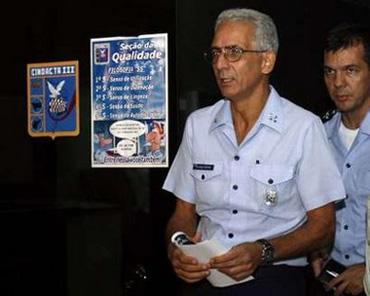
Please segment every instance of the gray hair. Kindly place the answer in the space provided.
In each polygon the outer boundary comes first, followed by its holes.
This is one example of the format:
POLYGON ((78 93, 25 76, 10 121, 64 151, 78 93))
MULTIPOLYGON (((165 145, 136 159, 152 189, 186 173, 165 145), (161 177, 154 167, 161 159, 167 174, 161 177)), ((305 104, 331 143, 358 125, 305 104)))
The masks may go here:
POLYGON ((217 30, 218 26, 222 23, 226 21, 240 21, 249 22, 255 25, 255 36, 254 40, 257 50, 263 50, 272 51, 277 53, 279 45, 278 35, 276 27, 271 17, 266 14, 260 12, 256 10, 243 8, 227 9, 220 13, 216 21, 215 27, 215 31, 217 30))

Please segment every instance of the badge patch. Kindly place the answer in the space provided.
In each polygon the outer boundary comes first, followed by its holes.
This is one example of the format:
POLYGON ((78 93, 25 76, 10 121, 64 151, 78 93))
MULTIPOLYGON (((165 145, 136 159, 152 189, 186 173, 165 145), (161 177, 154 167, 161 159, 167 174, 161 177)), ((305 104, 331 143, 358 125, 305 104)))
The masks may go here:
POLYGON ((265 204, 270 207, 273 206, 275 206, 278 200, 278 193, 275 187, 270 187, 270 188, 266 190, 264 198, 265 204))
POLYGON ((193 164, 193 170, 208 170, 210 171, 214 169, 214 165, 212 164, 193 164))

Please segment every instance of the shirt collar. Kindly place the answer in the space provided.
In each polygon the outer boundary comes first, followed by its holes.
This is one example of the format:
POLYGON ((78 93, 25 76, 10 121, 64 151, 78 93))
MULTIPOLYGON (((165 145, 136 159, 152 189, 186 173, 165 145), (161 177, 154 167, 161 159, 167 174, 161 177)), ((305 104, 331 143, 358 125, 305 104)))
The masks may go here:
POLYGON ((359 130, 360 132, 365 134, 370 135, 370 110, 368 110, 367 114, 362 122, 360 126, 360 130, 359 130))
POLYGON ((271 86, 270 87, 270 93, 268 99, 260 117, 258 121, 262 124, 267 126, 275 130, 280 133, 281 133, 284 127, 283 103, 282 99, 275 89, 271 86))
POLYGON ((326 130, 327 131, 327 135, 329 139, 333 138, 335 134, 337 134, 339 130, 341 119, 341 114, 342 113, 338 112, 337 113, 333 115, 332 119, 331 119, 325 123, 328 127, 326 130))
POLYGON ((224 99, 224 103, 215 115, 210 126, 210 132, 219 127, 226 125, 232 125, 232 119, 230 109, 230 101, 225 98, 224 99))
MULTIPOLYGON (((330 121, 329 122, 333 128, 331 128, 327 131, 328 133, 328 138, 332 138, 334 135, 338 133, 340 124, 341 122, 341 113, 339 112, 334 115, 332 120, 330 121)), ((370 110, 369 110, 366 115, 360 126, 359 132, 368 135, 370 135, 370 110)))
MULTIPOLYGON (((262 124, 271 128, 279 132, 283 131, 284 125, 283 126, 284 120, 282 104, 282 99, 275 89, 270 85, 270 93, 265 106, 262 111, 256 123, 256 124, 262 124)), ((215 116, 210 127, 210 132, 217 128, 221 126, 228 125, 232 126, 232 120, 231 109, 229 100, 225 99, 225 102, 215 116)))

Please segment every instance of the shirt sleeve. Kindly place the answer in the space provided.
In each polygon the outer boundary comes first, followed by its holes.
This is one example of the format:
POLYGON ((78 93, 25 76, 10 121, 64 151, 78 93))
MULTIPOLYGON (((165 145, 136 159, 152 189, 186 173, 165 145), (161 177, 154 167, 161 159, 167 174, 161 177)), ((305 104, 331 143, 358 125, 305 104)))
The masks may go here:
POLYGON ((175 158, 171 166, 163 186, 162 188, 167 191, 172 192, 176 196, 181 199, 190 203, 195 203, 195 194, 194 181, 190 173, 192 166, 191 140, 192 138, 192 123, 191 116, 187 119, 186 123, 182 141, 178 150, 175 158))
POLYGON ((324 127, 320 119, 315 117, 307 129, 303 142, 302 157, 299 163, 298 169, 297 180, 298 189, 304 205, 307 210, 315 209, 331 202, 345 198, 345 191, 342 179, 329 146, 324 127))

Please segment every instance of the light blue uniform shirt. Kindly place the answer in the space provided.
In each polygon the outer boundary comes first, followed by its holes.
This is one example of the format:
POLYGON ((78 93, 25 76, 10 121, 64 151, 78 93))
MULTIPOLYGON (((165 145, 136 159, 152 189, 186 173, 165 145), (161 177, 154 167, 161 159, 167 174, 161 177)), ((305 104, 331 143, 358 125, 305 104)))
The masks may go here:
POLYGON ((367 219, 367 234, 366 253, 366 271, 365 273, 363 282, 364 286, 364 290, 366 294, 366 295, 370 296, 370 195, 367 202, 367 214, 368 212, 367 219))
MULTIPOLYGON (((330 150, 323 125, 318 117, 283 98, 271 87, 269 98, 257 122, 239 146, 235 136, 229 100, 221 100, 212 106, 197 110, 190 115, 187 121, 181 145, 162 188, 173 193, 180 199, 196 205, 196 210, 200 217, 198 228, 202 235, 202 240, 216 238, 227 247, 264 238, 268 239, 280 236, 291 232, 303 224, 307 219, 306 212, 341 198, 345 195, 340 175, 330 150), (268 206, 265 201, 269 191, 278 194, 275 204, 268 206)), ((305 265, 307 261, 303 257, 283 262, 292 265, 305 265)))
POLYGON ((335 114, 331 120, 325 123, 330 145, 334 154, 337 165, 341 173, 346 191, 346 199, 337 204, 336 219, 337 217, 335 243, 333 251, 331 255, 336 260, 347 266, 365 262, 366 226, 366 219, 367 199, 370 194, 370 112, 368 112, 360 127, 357 135, 349 151, 347 150, 342 142, 338 133, 341 117, 340 113, 335 114))

